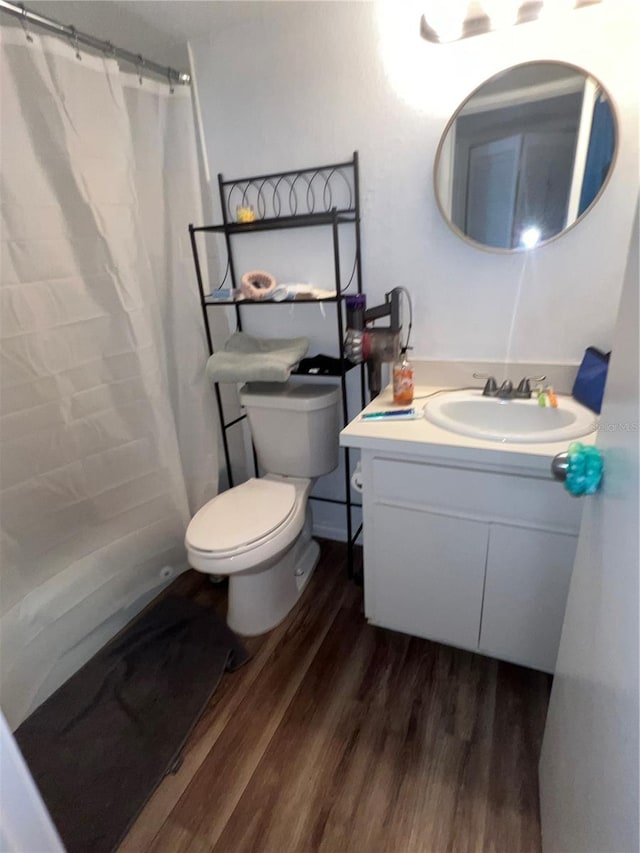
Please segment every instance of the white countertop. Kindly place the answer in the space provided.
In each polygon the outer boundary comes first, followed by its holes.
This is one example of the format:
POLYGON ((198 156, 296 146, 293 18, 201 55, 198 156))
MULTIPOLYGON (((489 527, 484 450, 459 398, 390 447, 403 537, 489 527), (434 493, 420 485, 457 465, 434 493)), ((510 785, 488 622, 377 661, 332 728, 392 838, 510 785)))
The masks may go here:
MULTIPOLYGON (((514 443, 484 440, 448 431, 432 423, 424 417, 416 420, 362 420, 360 414, 340 432, 340 446, 409 456, 429 458, 436 462, 460 462, 509 469, 525 469, 551 477, 550 461, 556 454, 566 451, 571 441, 547 443, 514 443)), ((364 409, 365 413, 401 408, 393 403, 391 386, 389 386, 364 409)), ((441 391, 452 390, 436 386, 416 386, 413 407, 419 410, 426 404, 428 398, 441 391)), ((586 444, 595 444, 597 431, 576 440, 586 444)), ((594 423, 598 419, 594 413, 594 423)))

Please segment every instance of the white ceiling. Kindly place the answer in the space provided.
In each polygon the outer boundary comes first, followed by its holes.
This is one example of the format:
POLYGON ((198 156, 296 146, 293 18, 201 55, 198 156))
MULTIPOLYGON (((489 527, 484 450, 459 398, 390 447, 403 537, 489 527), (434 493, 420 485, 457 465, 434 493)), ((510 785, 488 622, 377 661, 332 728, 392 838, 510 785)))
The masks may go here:
POLYGON ((215 28, 216 7, 227 5, 210 0, 31 0, 26 7, 65 24, 73 24, 77 29, 113 43, 135 53, 139 53, 159 63, 186 69, 188 65, 187 41, 199 35, 206 35, 215 28))
POLYGON ((241 17, 247 19, 262 15, 269 2, 278 2, 283 5, 294 4, 303 0, 27 0, 27 7, 66 24, 73 24, 77 29, 101 38, 160 63, 186 69, 188 65, 187 41, 204 38, 223 27, 231 17, 236 24, 241 17))

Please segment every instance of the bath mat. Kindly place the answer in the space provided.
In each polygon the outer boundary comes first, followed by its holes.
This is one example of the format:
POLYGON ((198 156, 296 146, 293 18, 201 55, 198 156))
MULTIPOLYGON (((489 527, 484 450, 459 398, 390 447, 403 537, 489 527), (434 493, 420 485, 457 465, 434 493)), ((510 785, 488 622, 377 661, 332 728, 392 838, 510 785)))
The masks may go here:
POLYGON ((176 767, 184 742, 213 694, 225 670, 234 671, 249 658, 241 643, 211 608, 205 608, 188 599, 168 596, 129 626, 48 699, 18 729, 15 736, 59 832, 68 853, 108 853, 116 848, 163 777, 176 767))

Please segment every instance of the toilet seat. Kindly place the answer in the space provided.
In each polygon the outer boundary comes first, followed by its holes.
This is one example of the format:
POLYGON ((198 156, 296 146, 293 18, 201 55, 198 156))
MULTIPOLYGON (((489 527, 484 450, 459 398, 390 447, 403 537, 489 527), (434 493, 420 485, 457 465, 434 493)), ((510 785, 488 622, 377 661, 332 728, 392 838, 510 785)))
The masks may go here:
POLYGON ((294 484, 286 481, 263 478, 252 478, 244 483, 221 494, 204 505, 196 514, 189 525, 186 536, 186 544, 188 548, 215 558, 222 558, 244 552, 271 539, 285 527, 295 513, 297 501, 297 490, 294 484))

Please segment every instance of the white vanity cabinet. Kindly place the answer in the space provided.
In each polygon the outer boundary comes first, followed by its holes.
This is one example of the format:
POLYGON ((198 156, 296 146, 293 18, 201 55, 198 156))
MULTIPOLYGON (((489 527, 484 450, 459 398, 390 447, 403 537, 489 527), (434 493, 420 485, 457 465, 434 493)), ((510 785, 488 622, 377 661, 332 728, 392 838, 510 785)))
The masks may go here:
POLYGON ((511 464, 460 463, 454 459, 417 457, 362 448, 365 613, 374 624, 472 650, 545 671, 553 672, 575 552, 582 507, 540 466, 532 470, 519 466, 516 456, 511 464))
POLYGON ((372 509, 373 525, 366 522, 365 551, 365 608, 367 619, 378 625, 464 647, 477 648, 479 633, 489 527, 481 522, 441 514, 417 507, 378 503, 372 509))
POLYGON ((541 670, 553 672, 557 654, 577 542, 577 535, 492 523, 490 527, 489 544, 487 555, 482 620, 478 648, 482 652, 495 657, 508 659, 541 670))

